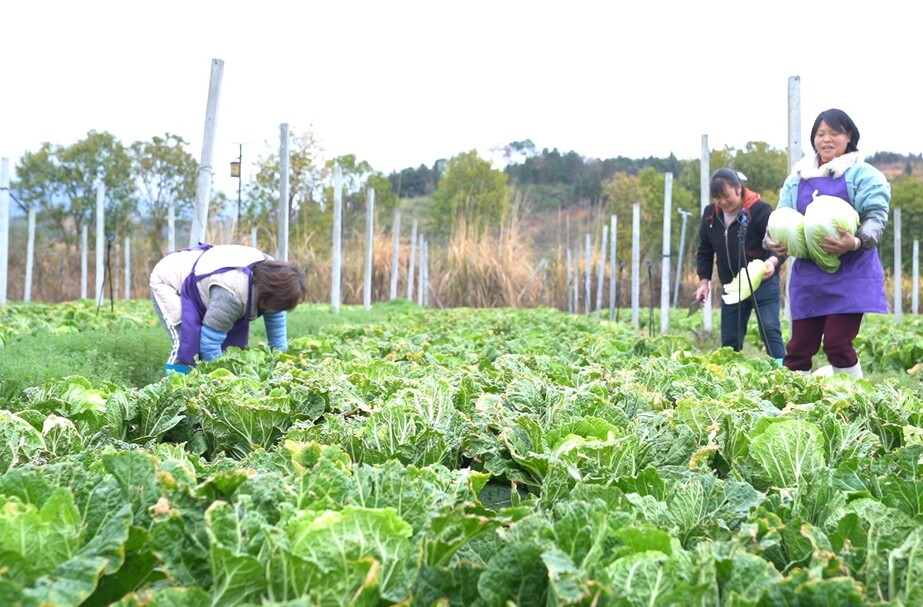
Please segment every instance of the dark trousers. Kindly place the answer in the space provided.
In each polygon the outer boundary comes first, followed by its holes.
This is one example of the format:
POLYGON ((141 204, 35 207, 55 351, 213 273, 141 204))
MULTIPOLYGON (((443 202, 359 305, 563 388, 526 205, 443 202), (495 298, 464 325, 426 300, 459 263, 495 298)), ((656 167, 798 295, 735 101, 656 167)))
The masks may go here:
POLYGON ((758 310, 758 318, 761 323, 761 337, 768 347, 770 355, 774 358, 782 358, 785 354, 785 349, 782 337, 780 323, 780 292, 778 276, 774 276, 767 281, 761 284, 754 295, 737 304, 722 304, 721 311, 721 336, 722 346, 728 346, 739 352, 742 349, 750 316, 754 309, 754 299, 758 310))
POLYGON ((823 339, 823 348, 829 362, 833 367, 846 368, 854 366, 859 360, 853 342, 860 329, 863 313, 835 314, 792 321, 792 332, 783 365, 792 370, 805 371, 811 370, 813 357, 818 351, 823 339))

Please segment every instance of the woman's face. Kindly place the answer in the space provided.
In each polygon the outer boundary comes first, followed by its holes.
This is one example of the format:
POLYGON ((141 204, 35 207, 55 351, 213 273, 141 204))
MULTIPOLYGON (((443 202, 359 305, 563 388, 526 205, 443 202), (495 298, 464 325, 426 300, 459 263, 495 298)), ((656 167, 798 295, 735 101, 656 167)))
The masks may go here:
POLYGON ((731 184, 725 183, 723 192, 714 198, 714 201, 723 212, 730 214, 736 213, 742 208, 742 203, 741 188, 732 186, 731 184))
POLYGON ((814 137, 814 146, 818 154, 821 164, 826 163, 846 153, 846 150, 851 138, 851 134, 833 129, 822 120, 814 137))

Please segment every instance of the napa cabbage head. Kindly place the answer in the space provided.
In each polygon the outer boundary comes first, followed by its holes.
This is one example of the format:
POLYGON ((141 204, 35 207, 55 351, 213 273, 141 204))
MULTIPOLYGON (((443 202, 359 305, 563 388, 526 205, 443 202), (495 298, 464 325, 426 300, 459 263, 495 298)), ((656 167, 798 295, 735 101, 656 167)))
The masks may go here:
POLYGON ((724 285, 724 292, 721 299, 727 304, 736 304, 747 299, 753 292, 759 288, 766 271, 766 261, 757 259, 748 263, 729 284, 724 285))
POLYGON ((820 247, 827 235, 836 238, 840 237, 838 227, 853 235, 857 232, 860 222, 858 213, 852 205, 839 197, 826 195, 816 196, 807 207, 804 218, 804 234, 810 257, 819 267, 830 273, 836 272, 840 266, 840 257, 824 252, 820 247))
POLYGON ((801 258, 810 258, 804 234, 804 216, 794 208, 786 207, 781 207, 774 210, 769 216, 767 228, 771 238, 787 247, 787 254, 792 257, 801 258))

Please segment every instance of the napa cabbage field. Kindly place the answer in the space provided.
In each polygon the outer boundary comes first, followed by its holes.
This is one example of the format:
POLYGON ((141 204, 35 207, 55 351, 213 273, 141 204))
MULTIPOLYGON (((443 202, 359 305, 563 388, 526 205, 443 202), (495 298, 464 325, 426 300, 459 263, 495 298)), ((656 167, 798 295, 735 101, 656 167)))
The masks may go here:
MULTIPOLYGON (((923 393, 918 380, 923 353, 923 329, 918 318, 896 327, 869 318, 858 341, 864 365, 876 381, 792 374, 765 356, 699 348, 691 331, 653 338, 626 325, 551 310, 429 310, 405 306, 372 323, 335 324, 293 339, 288 353, 272 353, 262 345, 228 353, 186 375, 174 374, 138 388, 80 376, 53 378, 0 401, 0 605, 158 607, 243 606, 671 606, 736 606, 923 605, 923 393)), ((35 331, 76 331, 92 314, 71 325, 53 312, 3 317, 3 340, 35 331)), ((151 315, 139 312, 118 322, 151 323, 151 315)))

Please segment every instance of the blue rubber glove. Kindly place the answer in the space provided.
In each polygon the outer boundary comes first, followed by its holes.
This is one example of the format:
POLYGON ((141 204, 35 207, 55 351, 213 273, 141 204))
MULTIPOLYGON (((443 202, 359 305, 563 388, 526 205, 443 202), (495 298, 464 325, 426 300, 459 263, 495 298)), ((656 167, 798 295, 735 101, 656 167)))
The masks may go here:
POLYGON ((278 351, 288 351, 286 311, 266 311, 263 315, 268 341, 271 349, 278 351))
POLYGON ((190 373, 191 367, 184 364, 177 363, 173 364, 165 364, 164 375, 168 374, 170 372, 176 372, 184 374, 190 373))
POLYGON ((215 360, 222 352, 221 346, 227 337, 227 332, 218 331, 204 324, 201 329, 199 355, 202 360, 207 361, 215 360))

